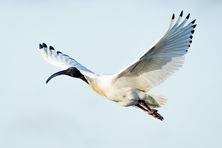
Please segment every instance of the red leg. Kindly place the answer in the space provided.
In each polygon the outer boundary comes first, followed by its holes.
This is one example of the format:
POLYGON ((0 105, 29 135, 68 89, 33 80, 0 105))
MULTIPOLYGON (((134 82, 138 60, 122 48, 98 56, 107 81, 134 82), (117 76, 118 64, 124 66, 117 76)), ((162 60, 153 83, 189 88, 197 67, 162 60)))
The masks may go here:
POLYGON ((150 115, 154 117, 155 118, 160 119, 158 120, 163 120, 164 119, 157 111, 159 110, 152 109, 146 104, 144 100, 139 100, 137 105, 136 106, 148 113, 150 115))

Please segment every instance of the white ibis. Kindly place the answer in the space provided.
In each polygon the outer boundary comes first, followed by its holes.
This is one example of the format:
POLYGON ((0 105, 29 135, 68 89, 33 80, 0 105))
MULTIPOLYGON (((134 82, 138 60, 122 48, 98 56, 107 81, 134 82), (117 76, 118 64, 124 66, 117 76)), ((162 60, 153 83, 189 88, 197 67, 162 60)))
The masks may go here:
POLYGON ((192 41, 195 26, 196 28, 195 20, 188 23, 187 22, 191 14, 188 14, 182 21, 183 12, 182 10, 176 22, 175 22, 175 15, 173 14, 169 28, 165 35, 150 49, 146 51, 144 55, 134 63, 125 68, 119 72, 115 74, 109 75, 101 75, 95 73, 83 66, 74 59, 67 55, 61 52, 56 50, 51 46, 48 47, 45 43, 39 44, 39 50, 43 58, 49 63, 59 67, 63 70, 52 75, 47 79, 46 83, 48 83, 53 77, 61 75, 66 75, 83 80, 86 83, 98 94, 123 106, 135 106, 141 109, 154 117, 163 121, 163 117, 159 114, 155 108, 159 108, 165 104, 166 100, 165 98, 158 96, 151 95, 149 91, 154 87, 161 83, 179 68, 183 65, 184 61, 184 57, 188 50, 192 41))

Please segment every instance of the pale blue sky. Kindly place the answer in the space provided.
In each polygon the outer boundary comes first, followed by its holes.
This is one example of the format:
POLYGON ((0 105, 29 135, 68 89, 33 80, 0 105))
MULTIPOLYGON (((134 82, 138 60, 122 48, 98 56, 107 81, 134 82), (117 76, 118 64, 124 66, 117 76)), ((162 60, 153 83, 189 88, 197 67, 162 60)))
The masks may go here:
POLYGON ((2 68, 0 80, 1 84, 0 105, 0 147, 9 148, 64 148, 71 148, 75 147, 82 148, 102 148, 125 147, 130 148, 134 147, 145 148, 152 147, 159 148, 163 147, 168 148, 221 147, 220 143, 222 128, 221 105, 222 61, 221 37, 222 31, 222 4, 219 0, 209 1, 193 1, 189 0, 183 2, 158 0, 148 1, 144 0, 126 1, 100 1, 96 0, 72 1, 35 0, 31 1, 25 0, 9 1, 0 1, 0 16, 1 20, 0 29, 1 53, 0 64, 2 68), (192 45, 187 55, 184 67, 159 86, 154 89, 153 93, 165 95, 168 99, 167 105, 160 109, 160 113, 165 117, 165 121, 161 122, 150 117, 140 110, 133 108, 124 108, 97 95, 89 89, 87 85, 78 80, 68 77, 58 77, 46 85, 44 80, 58 69, 46 63, 37 53, 38 43, 45 42, 71 56, 94 71, 100 73, 114 73, 126 66, 140 56, 146 48, 150 48, 166 32, 172 13, 179 14, 182 9, 186 13, 191 13, 191 20, 197 18, 197 26, 192 45))

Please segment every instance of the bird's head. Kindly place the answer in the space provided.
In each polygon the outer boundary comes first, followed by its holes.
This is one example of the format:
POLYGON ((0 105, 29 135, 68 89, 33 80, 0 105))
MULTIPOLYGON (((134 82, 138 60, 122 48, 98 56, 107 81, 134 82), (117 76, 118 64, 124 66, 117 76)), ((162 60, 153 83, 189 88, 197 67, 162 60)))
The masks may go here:
POLYGON ((52 78, 53 78, 60 75, 67 75, 75 78, 79 78, 88 84, 88 82, 85 77, 78 69, 74 67, 72 67, 68 68, 68 69, 57 72, 50 76, 46 81, 47 84, 52 78))

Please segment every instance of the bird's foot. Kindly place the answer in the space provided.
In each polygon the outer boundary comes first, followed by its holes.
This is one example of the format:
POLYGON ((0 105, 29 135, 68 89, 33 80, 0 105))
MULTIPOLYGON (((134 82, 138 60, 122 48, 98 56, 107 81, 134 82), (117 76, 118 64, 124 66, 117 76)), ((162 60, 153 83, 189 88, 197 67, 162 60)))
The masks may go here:
POLYGON ((158 119, 162 121, 164 119, 158 112, 158 110, 152 109, 147 111, 149 115, 153 116, 153 117, 158 119))

